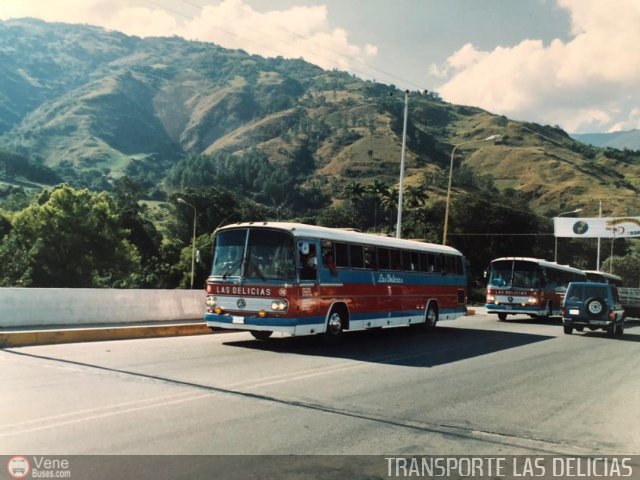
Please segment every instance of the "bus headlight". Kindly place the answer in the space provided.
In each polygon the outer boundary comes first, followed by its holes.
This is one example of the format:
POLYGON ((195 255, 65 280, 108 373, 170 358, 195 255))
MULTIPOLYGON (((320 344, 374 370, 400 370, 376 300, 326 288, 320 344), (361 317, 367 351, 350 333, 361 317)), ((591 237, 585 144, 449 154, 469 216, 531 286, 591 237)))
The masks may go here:
POLYGON ((280 299, 278 300, 274 300, 271 305, 271 309, 274 311, 280 312, 284 312, 288 307, 288 302, 285 300, 280 299))
POLYGON ((495 296, 491 294, 487 294, 486 299, 486 303, 493 303, 495 300, 495 296))
POLYGON ((528 298, 527 303, 531 305, 534 305, 538 303, 538 298, 533 296, 528 298))
POLYGON ((208 308, 212 309, 213 308, 217 305, 217 298, 214 296, 210 295, 206 297, 205 304, 208 308))

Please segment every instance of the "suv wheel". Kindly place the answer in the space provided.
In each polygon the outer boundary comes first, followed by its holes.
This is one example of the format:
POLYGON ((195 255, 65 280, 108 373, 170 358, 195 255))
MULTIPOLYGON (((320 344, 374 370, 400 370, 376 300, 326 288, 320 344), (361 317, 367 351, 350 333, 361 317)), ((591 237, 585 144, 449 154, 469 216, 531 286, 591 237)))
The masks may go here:
POLYGON ((592 317, 598 317, 603 315, 607 313, 607 307, 606 303, 603 299, 599 298, 589 298, 585 303, 585 309, 588 315, 592 317))
POLYGON ((573 331, 573 327, 568 325, 565 325, 564 328, 564 333, 570 335, 571 335, 573 331))

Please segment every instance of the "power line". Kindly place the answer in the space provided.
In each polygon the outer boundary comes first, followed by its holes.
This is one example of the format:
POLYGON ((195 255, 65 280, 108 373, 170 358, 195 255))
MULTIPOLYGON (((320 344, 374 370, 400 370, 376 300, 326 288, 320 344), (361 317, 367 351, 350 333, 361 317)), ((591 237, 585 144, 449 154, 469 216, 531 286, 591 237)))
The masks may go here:
MULTIPOLYGON (((231 36, 237 37, 271 51, 278 54, 283 54, 279 51, 250 39, 248 38, 238 36, 237 34, 233 32, 217 26, 217 29, 231 36)), ((150 3, 158 7, 190 20, 194 20, 195 16, 191 16, 165 6, 156 2, 152 0, 146 0, 150 3)))
MULTIPOLYGON (((350 61, 349 70, 359 74, 364 77, 371 76, 370 73, 353 67, 353 63, 359 64, 370 70, 413 86, 420 90, 424 87, 394 74, 377 68, 357 58, 332 49, 316 42, 309 37, 297 33, 278 25, 279 29, 292 35, 316 45, 323 49, 350 61)), ((251 43, 264 49, 269 50, 279 55, 288 55, 282 51, 233 32, 217 26, 217 29, 229 35, 251 43)), ((191 20, 195 20, 195 16, 187 14, 181 11, 166 6, 153 0, 146 0, 151 4, 181 17, 191 20)), ((267 38, 270 38, 286 45, 295 46, 290 42, 286 41, 254 28, 253 27, 252 31, 267 38)), ((333 64, 337 64, 336 59, 325 56, 315 52, 307 53, 326 60, 333 64)), ((181 0, 182 2, 197 8, 202 8, 205 6, 188 0, 181 0)), ((227 17, 221 16, 223 18, 231 22, 232 20, 227 17)), ((238 6, 234 8, 240 10, 238 6)))
MULTIPOLYGON (((299 38, 310 42, 328 51, 351 61, 358 63, 367 68, 387 76, 404 82, 412 85, 421 90, 422 86, 413 83, 392 73, 382 70, 370 65, 355 57, 350 56, 318 43, 309 37, 305 36, 279 25, 276 26, 281 30, 299 38)), ((195 5, 188 0, 180 0, 186 3, 193 5, 195 5)), ((242 11, 239 7, 234 5, 235 10, 242 11)), ((277 39, 275 39, 281 41, 283 40, 277 39)))

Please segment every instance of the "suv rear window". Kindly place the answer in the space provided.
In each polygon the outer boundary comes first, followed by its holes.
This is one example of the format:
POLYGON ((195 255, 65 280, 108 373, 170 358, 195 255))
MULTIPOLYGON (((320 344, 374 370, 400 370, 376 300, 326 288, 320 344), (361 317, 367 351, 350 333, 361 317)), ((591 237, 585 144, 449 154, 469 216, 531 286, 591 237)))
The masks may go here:
POLYGON ((583 301, 593 297, 606 298, 608 297, 607 292, 607 287, 598 285, 588 285, 581 284, 577 285, 571 285, 565 297, 571 300, 581 300, 583 301))

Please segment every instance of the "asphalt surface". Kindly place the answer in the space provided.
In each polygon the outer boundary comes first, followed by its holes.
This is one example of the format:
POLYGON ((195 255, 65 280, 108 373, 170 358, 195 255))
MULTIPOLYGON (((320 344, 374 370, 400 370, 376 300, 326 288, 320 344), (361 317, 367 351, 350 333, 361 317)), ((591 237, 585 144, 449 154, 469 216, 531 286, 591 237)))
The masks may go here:
POLYGON ((247 333, 235 333, 7 348, 0 350, 2 393, 0 401, 0 454, 99 455, 284 455, 536 454, 599 455, 640 454, 640 374, 640 322, 629 322, 623 338, 609 338, 602 332, 563 334, 560 321, 539 322, 523 317, 500 323, 495 316, 479 315, 441 323, 431 334, 404 328, 348 334, 340 343, 325 343, 316 338, 275 338, 267 342, 256 341, 247 333))

